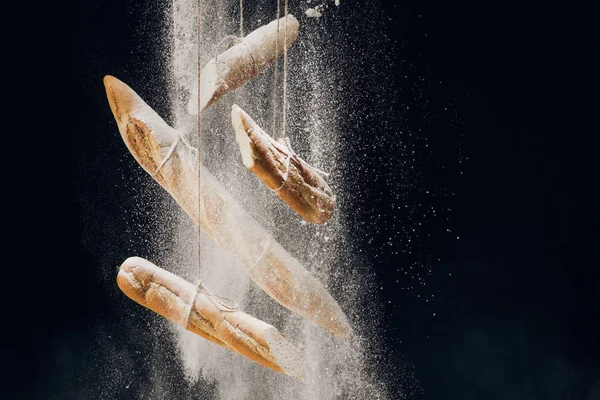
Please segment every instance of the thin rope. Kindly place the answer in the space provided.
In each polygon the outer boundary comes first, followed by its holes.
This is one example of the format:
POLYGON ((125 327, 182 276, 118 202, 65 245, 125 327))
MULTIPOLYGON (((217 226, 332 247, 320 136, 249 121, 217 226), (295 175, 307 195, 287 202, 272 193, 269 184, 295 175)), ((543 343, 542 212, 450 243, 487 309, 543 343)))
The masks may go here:
POLYGON ((185 313, 185 318, 182 323, 182 326, 187 329, 189 323, 189 319, 197 297, 199 293, 205 294, 209 299, 214 304, 222 311, 227 312, 233 312, 238 309, 239 305, 235 300, 228 298, 224 296, 217 295, 210 291, 202 284, 202 280, 198 280, 198 284, 194 285, 195 288, 193 296, 191 298, 185 313), (230 304, 225 303, 220 299, 230 302, 230 304))
MULTIPOLYGON (((218 295, 212 292, 203 285, 201 277, 195 287, 195 291, 188 307, 183 325, 186 329, 189 322, 189 318, 198 293, 204 293, 221 311, 230 312, 234 312, 239 308, 239 304, 234 300, 225 296, 218 295), (232 304, 227 304, 221 300, 224 300, 232 304)), ((269 235, 268 240, 259 256, 255 261, 248 269, 250 271, 259 264, 259 263, 264 257, 270 248, 273 239, 269 235)))
POLYGON ((243 38, 244 37, 239 37, 235 35, 226 35, 217 45, 215 49, 215 64, 217 63, 220 50, 222 46, 227 40, 234 39, 236 44, 240 42, 243 38))
POLYGON ((200 292, 204 293, 215 305, 223 311, 230 312, 236 311, 240 305, 236 301, 230 298, 213 293, 202 284, 200 280, 196 286, 197 290, 197 293, 200 292), (224 303, 221 299, 230 302, 231 304, 224 303))
POLYGON ((331 174, 326 172, 325 172, 317 168, 312 166, 305 161, 299 157, 297 158, 302 161, 307 166, 316 172, 326 177, 327 177, 331 174))
MULTIPOLYGON (((201 65, 201 0, 198 0, 197 5, 197 80, 198 90, 197 97, 198 95, 197 104, 198 109, 197 112, 197 138, 198 142, 197 149, 198 187, 198 216, 200 217, 202 208, 201 205, 201 153, 200 149, 201 133, 201 78, 200 80, 201 65)), ((197 231, 197 241, 198 263, 198 273, 199 279, 201 272, 201 224, 198 222, 197 231)))
MULTIPOLYGON (((282 139, 285 143, 281 143, 272 139, 270 141, 278 150, 283 152, 296 158, 300 162, 303 167, 307 167, 324 176, 329 176, 330 174, 323 171, 317 168, 312 166, 299 156, 293 149, 291 145, 290 139, 286 137, 282 139)), ((288 165, 289 167, 289 162, 288 165)))
POLYGON ((275 142, 271 138, 271 143, 275 143, 278 145, 277 150, 282 151, 282 144, 285 149, 283 152, 287 154, 285 165, 286 166, 285 171, 281 185, 275 189, 270 189, 274 192, 278 192, 286 185, 289 175, 291 164, 291 158, 294 157, 300 162, 303 167, 307 167, 320 174, 326 177, 330 174, 312 166, 296 154, 291 145, 289 138, 285 137, 287 138, 283 138, 284 143, 275 142))
POLYGON ((285 0, 284 9, 285 19, 284 24, 285 22, 284 29, 284 64, 283 71, 284 69, 283 86, 283 138, 287 137, 286 136, 287 98, 287 34, 288 4, 288 0, 285 0))
POLYGON ((185 318, 182 325, 186 330, 189 322, 189 318, 197 296, 198 292, 198 285, 197 287, 196 285, 194 294, 188 306, 186 311, 185 318))
MULTIPOLYGON (((274 189, 269 189, 275 192, 279 191, 283 188, 287 181, 289 175, 290 163, 292 156, 297 156, 291 147, 291 145, 286 137, 282 139, 285 141, 289 151, 284 152, 287 154, 285 165, 286 166, 281 185, 278 188, 274 189)), ((245 131, 248 134, 252 133, 255 130, 252 127, 245 131)), ((273 143, 273 140, 270 141, 273 143)))
POLYGON ((277 12, 276 19, 277 23, 275 48, 274 63, 274 80, 272 97, 273 99, 273 116, 272 131, 275 135, 277 131, 277 114, 278 106, 277 108, 278 98, 277 94, 278 90, 278 66, 279 30, 280 8, 280 0, 277 0, 277 12))
POLYGON ((254 263, 248 269, 249 272, 259 264, 259 262, 263 259, 270 247, 273 240, 271 235, 269 235, 268 240, 261 253, 254 263))
POLYGON ((274 192, 279 192, 286 184, 289 177, 290 168, 291 162, 291 158, 296 155, 295 154, 293 150, 289 141, 289 139, 284 137, 281 141, 285 142, 285 147, 287 147, 287 155, 285 165, 286 166, 284 176, 281 184, 279 188, 274 189, 270 189, 274 192))
POLYGON ((154 178, 170 158, 178 144, 182 139, 181 135, 178 135, 177 139, 176 139, 170 147, 167 153, 157 168, 151 176, 154 178))
POLYGON ((288 154, 288 156, 286 159, 286 168, 282 182, 280 186, 281 187, 279 187, 275 189, 270 189, 274 192, 279 192, 286 184, 289 176, 289 172, 290 164, 291 154, 288 154))

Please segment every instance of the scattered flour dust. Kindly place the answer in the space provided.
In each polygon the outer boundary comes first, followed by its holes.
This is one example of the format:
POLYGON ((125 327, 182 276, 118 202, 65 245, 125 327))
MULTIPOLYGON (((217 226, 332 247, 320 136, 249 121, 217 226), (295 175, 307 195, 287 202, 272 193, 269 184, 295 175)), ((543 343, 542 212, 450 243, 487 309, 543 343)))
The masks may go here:
MULTIPOLYGON (((204 285, 215 293, 235 300, 243 311, 276 327, 301 351, 306 372, 303 380, 276 373, 171 323, 164 325, 175 342, 188 386, 208 389, 206 397, 230 400, 255 398, 266 399, 406 399, 403 393, 389 393, 389 379, 403 379, 402 373, 382 365, 382 350, 378 330, 383 317, 378 306, 372 272, 348 241, 352 222, 338 212, 328 224, 317 226, 305 223, 275 196, 242 164, 230 116, 231 104, 238 104, 268 132, 272 129, 273 108, 274 68, 272 67, 234 92, 227 95, 202 113, 202 129, 201 156, 204 164, 230 193, 293 255, 330 290, 348 316, 354 331, 348 341, 333 337, 311 322, 303 319, 278 304, 253 283, 246 272, 204 234, 200 238, 201 277, 204 285)), ((311 27, 301 22, 300 31, 304 30, 289 53, 288 104, 288 125, 292 142, 299 154, 317 168, 330 171, 340 159, 345 144, 338 137, 337 122, 344 118, 337 91, 331 89, 335 79, 350 79, 348 72, 335 68, 335 60, 323 60, 310 42, 311 27)), ((170 29, 168 74, 172 125, 197 146, 197 116, 189 113, 187 106, 197 81, 197 0, 173 0, 171 7, 164 10, 170 29)), ((178 206, 172 203, 170 223, 173 229, 172 248, 164 249, 164 268, 192 282, 198 282, 197 228, 178 206)), ((206 0, 202 4, 202 66, 213 57, 222 38, 238 32, 239 14, 238 1, 206 0)), ((245 10, 244 21, 254 29, 275 19, 275 7, 272 19, 258 21, 257 10, 245 10)), ((328 179, 343 204, 344 186, 333 175, 328 179)), ((278 106, 281 107, 282 62, 279 62, 278 106)), ((154 370, 168 373, 158 366, 154 370)))
POLYGON ((313 8, 308 8, 305 12, 306 16, 310 18, 317 18, 321 17, 322 14, 320 12, 313 8))

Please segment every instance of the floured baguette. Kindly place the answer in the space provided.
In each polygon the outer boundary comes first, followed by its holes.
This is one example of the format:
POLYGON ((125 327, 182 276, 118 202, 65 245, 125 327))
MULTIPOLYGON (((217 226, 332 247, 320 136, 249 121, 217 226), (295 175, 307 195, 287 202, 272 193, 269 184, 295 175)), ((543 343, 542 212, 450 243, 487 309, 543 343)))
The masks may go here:
POLYGON ((237 262, 247 270, 251 278, 271 297, 285 307, 322 326, 327 332, 343 337, 347 336, 351 329, 340 307, 319 281, 312 276, 297 259, 292 256, 251 216, 234 200, 205 167, 201 165, 200 178, 197 168, 196 152, 178 132, 172 128, 126 84, 111 76, 105 76, 104 81, 110 106, 125 144, 138 162, 177 202, 185 211, 219 246, 232 255, 237 262), (200 210, 198 206, 198 184, 200 180, 200 210))
POLYGON ((130 257, 121 265, 117 278, 118 287, 132 300, 208 340, 234 351, 272 370, 299 378, 303 377, 303 369, 300 352, 274 327, 245 313, 231 308, 221 303, 219 299, 201 287, 199 288, 179 277, 158 267, 145 259, 137 257, 130 257))
POLYGON ((267 134, 237 105, 233 105, 231 115, 237 141, 239 145, 244 165, 251 171, 304 219, 315 224, 320 224, 330 220, 335 206, 335 199, 329 186, 316 170, 295 154, 288 143, 277 142, 267 134))
MULTIPOLYGON (((205 109, 225 94, 238 88, 246 83, 258 74, 262 72, 279 57, 283 54, 285 48, 290 46, 296 39, 298 35, 299 21, 290 14, 286 17, 279 18, 279 31, 277 19, 257 29, 246 36, 238 43, 209 61, 201 70, 200 76, 201 94, 201 110, 205 109)), ((188 112, 194 115, 198 114, 198 90, 196 86, 188 103, 188 112)))

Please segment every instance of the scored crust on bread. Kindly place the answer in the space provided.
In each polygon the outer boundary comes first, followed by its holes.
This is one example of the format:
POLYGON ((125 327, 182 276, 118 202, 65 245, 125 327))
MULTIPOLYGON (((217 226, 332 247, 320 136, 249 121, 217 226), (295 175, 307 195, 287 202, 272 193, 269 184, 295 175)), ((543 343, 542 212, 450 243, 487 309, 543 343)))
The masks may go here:
POLYGON ((300 378, 304 376, 301 354, 275 327, 240 311, 225 306, 212 294, 200 286, 196 286, 142 258, 132 256, 123 262, 117 276, 117 285, 130 298, 141 305, 178 324, 188 330, 212 342, 232 350, 245 357, 277 372, 300 378))
POLYGON ((236 134, 236 139, 239 145, 244 165, 251 171, 295 211, 304 219, 315 224, 321 224, 328 221, 332 217, 335 205, 335 199, 329 186, 316 170, 295 154, 289 143, 284 140, 278 142, 262 130, 247 113, 234 103, 231 113, 232 121, 236 134))
MULTIPOLYGON (((250 33, 229 49, 212 59, 201 69, 200 76, 201 93, 200 106, 201 111, 207 108, 225 94, 242 86, 258 74, 265 70, 283 54, 285 49, 295 41, 298 35, 299 22, 291 13, 283 17, 259 28, 250 33)), ((198 90, 196 86, 188 103, 188 112, 194 115, 198 114, 198 90)))
POLYGON ((105 76, 104 82, 109 103, 122 137, 127 147, 137 161, 175 200, 190 217, 197 224, 223 249, 229 253, 246 270, 257 285, 276 301, 290 310, 314 322, 330 333, 345 338, 351 330, 346 317, 339 305, 320 282, 294 257, 287 252, 256 219, 251 216, 223 187, 203 164, 197 169, 197 150, 190 145, 181 134, 171 127, 126 84, 112 76, 105 76))

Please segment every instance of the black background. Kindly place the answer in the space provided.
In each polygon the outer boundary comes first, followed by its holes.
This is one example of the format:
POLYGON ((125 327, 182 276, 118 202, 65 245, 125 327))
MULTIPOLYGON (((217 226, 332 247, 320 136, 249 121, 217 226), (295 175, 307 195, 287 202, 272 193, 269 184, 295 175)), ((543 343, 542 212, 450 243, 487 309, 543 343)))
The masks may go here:
MULTIPOLYGON (((452 174, 443 184, 457 194, 451 199, 452 236, 437 235, 448 223, 428 222, 429 239, 424 239, 429 252, 442 260, 434 265, 426 291, 436 294, 435 306, 387 282, 398 279, 395 272, 401 258, 379 258, 373 265, 383 286, 382 299, 392 316, 382 332, 390 341, 394 357, 414 365, 422 399, 600 399, 600 291, 598 261, 596 147, 599 125, 600 18, 593 7, 553 1, 525 4, 471 2, 459 4, 426 2, 375 2, 390 19, 382 23, 391 39, 402 42, 391 61, 398 71, 395 89, 401 92, 408 82, 402 62, 408 60, 430 83, 427 95, 430 102, 421 110, 436 110, 426 126, 430 134, 449 125, 441 109, 450 103, 460 118, 458 125, 463 175, 452 174)), ((1 387, 3 398, 77 398, 89 382, 95 382, 82 366, 93 354, 91 341, 98 326, 109 327, 118 314, 101 300, 106 290, 95 283, 97 264, 82 240, 85 230, 79 196, 88 176, 82 169, 82 155, 90 156, 99 137, 82 133, 82 120, 94 125, 111 116, 102 96, 101 77, 131 51, 115 39, 138 29, 105 8, 120 7, 127 14, 131 3, 114 1, 98 3, 79 2, 61 10, 36 8, 36 18, 26 21, 36 34, 16 43, 15 70, 5 84, 17 89, 11 101, 10 122, 26 127, 6 136, 18 142, 11 147, 7 218, 17 223, 9 231, 10 241, 5 252, 18 256, 4 266, 9 297, 3 329, 3 368, 9 381, 1 387), (94 24, 107 24, 111 29, 94 30, 94 24), (89 280, 89 287, 77 285, 77 280, 89 280)), ((382 191, 373 191, 374 214, 392 215, 382 191)), ((456 160, 456 150, 443 152, 443 141, 433 138, 436 154, 456 160)), ((352 16, 339 11, 349 26, 359 22, 356 3, 352 16)), ((434 180, 435 170, 422 163, 424 177, 434 180)), ((408 122, 415 132, 424 119, 416 116, 408 122)), ((110 176, 98 177, 97 185, 109 185, 110 176)), ((375 235, 375 247, 385 241, 384 235, 375 235)), ((117 209, 119 204, 107 204, 106 210, 117 209)))

